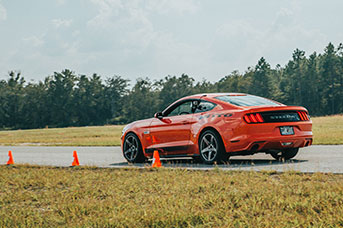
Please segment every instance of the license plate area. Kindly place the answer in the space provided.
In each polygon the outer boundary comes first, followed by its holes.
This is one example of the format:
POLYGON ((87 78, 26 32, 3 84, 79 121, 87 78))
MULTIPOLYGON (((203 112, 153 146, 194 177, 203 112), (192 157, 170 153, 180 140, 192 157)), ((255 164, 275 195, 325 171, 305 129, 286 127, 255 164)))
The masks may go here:
POLYGON ((282 126, 281 128, 280 126, 280 131, 281 135, 294 135, 294 128, 291 126, 282 126))

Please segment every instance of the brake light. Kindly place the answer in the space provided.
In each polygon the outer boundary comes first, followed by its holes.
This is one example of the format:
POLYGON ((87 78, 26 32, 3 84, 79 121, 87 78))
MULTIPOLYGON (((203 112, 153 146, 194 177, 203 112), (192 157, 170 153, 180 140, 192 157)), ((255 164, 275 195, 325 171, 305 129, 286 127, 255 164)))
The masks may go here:
POLYGON ((245 121, 246 122, 250 124, 251 123, 263 123, 264 121, 260 113, 254 113, 250 114, 246 114, 243 118, 245 121))
POLYGON ((259 122, 264 122, 264 121, 260 113, 258 113, 257 112, 256 117, 259 122))
POLYGON ((301 112, 297 111, 299 112, 297 112, 299 116, 302 121, 304 120, 304 118, 301 112))
POLYGON ((244 119, 247 123, 251 123, 251 122, 248 116, 246 115, 245 114, 244 119))
POLYGON ((308 121, 309 119, 309 118, 308 114, 304 111, 297 111, 298 114, 302 122, 303 121, 308 121))
POLYGON ((258 122, 257 121, 254 115, 255 114, 250 114, 249 117, 252 121, 254 123, 258 122))

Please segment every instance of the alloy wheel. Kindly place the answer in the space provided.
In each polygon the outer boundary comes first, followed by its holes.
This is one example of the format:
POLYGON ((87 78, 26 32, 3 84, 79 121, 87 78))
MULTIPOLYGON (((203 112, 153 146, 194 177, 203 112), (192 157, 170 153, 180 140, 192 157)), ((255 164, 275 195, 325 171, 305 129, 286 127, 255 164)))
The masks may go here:
POLYGON ((218 151, 218 143, 215 136, 214 135, 210 133, 206 133, 202 138, 200 144, 200 151, 201 155, 206 162, 211 162, 216 158, 218 151))
POLYGON ((125 139, 124 146, 124 154, 127 159, 131 161, 132 161, 137 157, 138 153, 139 145, 137 140, 132 134, 125 139))

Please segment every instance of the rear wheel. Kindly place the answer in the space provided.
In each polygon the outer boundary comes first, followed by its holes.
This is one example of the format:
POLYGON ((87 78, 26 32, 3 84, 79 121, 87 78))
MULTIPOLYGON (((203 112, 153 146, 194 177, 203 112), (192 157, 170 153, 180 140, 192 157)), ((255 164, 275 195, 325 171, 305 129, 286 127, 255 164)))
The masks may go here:
POLYGON ((136 135, 132 133, 128 133, 125 137, 123 147, 123 154, 126 160, 131 163, 141 163, 145 161, 146 159, 143 153, 142 147, 139 139, 136 135))
POLYGON ((227 153, 225 153, 224 145, 223 144, 219 135, 215 131, 211 130, 207 130, 201 134, 199 140, 199 149, 200 157, 203 162, 207 164, 210 164, 226 162, 228 158, 227 153))
POLYGON ((296 156, 298 152, 299 148, 288 148, 283 150, 282 150, 278 152, 271 153, 271 155, 274 159, 279 160, 283 160, 281 159, 288 160, 296 156))

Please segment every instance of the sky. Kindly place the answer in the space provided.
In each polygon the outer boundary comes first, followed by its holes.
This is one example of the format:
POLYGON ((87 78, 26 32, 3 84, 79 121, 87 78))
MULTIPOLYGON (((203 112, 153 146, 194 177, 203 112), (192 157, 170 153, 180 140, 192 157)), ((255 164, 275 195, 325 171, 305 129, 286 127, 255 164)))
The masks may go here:
POLYGON ((262 56, 275 68, 276 64, 284 65, 291 59, 293 51, 297 48, 305 51, 308 56, 315 51, 321 53, 330 41, 336 46, 343 41, 343 0, 239 0, 98 0, 0 0, 0 79, 7 79, 9 70, 20 71, 26 80, 39 81, 56 72, 60 72, 64 69, 70 69, 76 73, 90 75, 96 72, 105 78, 118 75, 133 81, 138 78, 160 79, 168 75, 180 76, 183 72, 199 81, 204 79, 214 82, 236 70, 243 72, 249 67, 253 67, 262 56))

